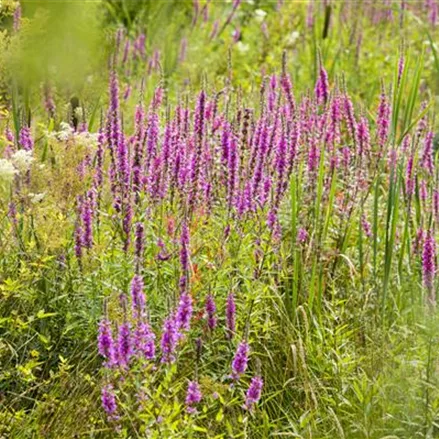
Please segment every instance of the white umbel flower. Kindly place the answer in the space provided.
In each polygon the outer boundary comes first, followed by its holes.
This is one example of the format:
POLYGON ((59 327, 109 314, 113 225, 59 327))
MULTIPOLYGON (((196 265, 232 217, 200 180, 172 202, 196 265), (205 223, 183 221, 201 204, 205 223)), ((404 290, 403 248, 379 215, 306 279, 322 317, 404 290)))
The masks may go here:
POLYGON ((29 193, 28 195, 30 199, 30 201, 34 204, 40 203, 44 198, 46 194, 47 193, 40 193, 36 194, 32 193, 29 193))
POLYGON ((300 33, 297 31, 292 31, 287 37, 286 41, 288 45, 294 45, 299 38, 300 37, 300 33))
POLYGON ((255 9, 255 18, 258 23, 262 23, 264 20, 267 14, 267 12, 261 9, 257 9, 256 11, 255 9))
POLYGON ((11 182, 18 171, 10 161, 5 159, 0 159, 0 182, 3 183, 9 183, 11 182))
POLYGON ((22 149, 14 153, 11 158, 11 161, 14 166, 18 171, 22 173, 26 172, 30 169, 32 162, 34 159, 31 151, 27 151, 22 149))

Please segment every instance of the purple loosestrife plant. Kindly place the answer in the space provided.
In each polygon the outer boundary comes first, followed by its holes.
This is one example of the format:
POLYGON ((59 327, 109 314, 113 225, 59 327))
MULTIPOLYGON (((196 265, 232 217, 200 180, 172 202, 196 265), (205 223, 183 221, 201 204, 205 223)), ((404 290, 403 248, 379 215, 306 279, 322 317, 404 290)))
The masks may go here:
POLYGON ((423 283, 428 293, 428 302, 430 306, 434 306, 436 303, 435 291, 434 286, 434 282, 436 270, 436 244, 432 230, 428 230, 424 242, 422 254, 422 265, 423 283))
POLYGON ((191 294, 188 292, 183 292, 180 296, 179 304, 177 309, 176 316, 176 324, 179 331, 181 330, 188 331, 190 330, 191 321, 193 312, 193 302, 191 294))
POLYGON ((307 241, 309 236, 307 231, 303 228, 301 228, 298 230, 297 237, 297 243, 299 244, 303 244, 307 241))
POLYGON ((151 108, 148 119, 148 127, 146 133, 146 148, 145 167, 145 171, 147 174, 150 173, 150 166, 157 153, 157 147, 159 135, 159 118, 153 107, 151 108))
POLYGON ((415 179, 414 160, 414 156, 413 154, 409 157, 406 170, 406 181, 405 183, 407 196, 410 198, 414 194, 415 184, 415 179))
POLYGON ((339 143, 340 137, 340 130, 341 114, 341 110, 340 97, 338 93, 335 93, 331 100, 330 104, 329 113, 329 121, 326 134, 326 141, 328 144, 330 151, 333 151, 334 145, 339 143))
POLYGON ((358 154, 360 158, 360 163, 362 163, 365 155, 369 153, 370 149, 370 139, 369 124, 366 118, 362 116, 359 123, 357 127, 358 137, 358 154))
POLYGON ((379 151, 378 150, 379 156, 381 156, 386 143, 388 139, 390 124, 391 108, 383 86, 382 87, 382 91, 380 99, 380 103, 378 108, 377 125, 377 131, 379 151))
POLYGON ((226 305, 226 324, 227 336, 230 340, 234 337, 235 331, 236 307, 234 295, 231 291, 227 296, 226 305))
POLYGON ((244 374, 247 368, 248 364, 248 358, 250 350, 249 344, 244 340, 239 344, 232 362, 232 373, 231 378, 234 380, 238 380, 242 374, 244 374))
POLYGON ((15 228, 18 226, 18 222, 16 205, 12 200, 8 205, 8 217, 15 228))
MULTIPOLYGON (((197 96, 195 110, 189 106, 190 98, 171 109, 164 89, 158 88, 146 116, 140 106, 136 109, 133 134, 124 132, 118 100, 118 88, 113 76, 105 134, 102 130, 95 158, 98 163, 92 193, 86 191, 77 212, 78 246, 79 252, 88 246, 86 206, 96 215, 97 198, 102 190, 102 213, 106 207, 106 187, 110 188, 118 207, 114 220, 116 231, 135 239, 132 254, 122 255, 127 263, 134 259, 130 307, 124 307, 118 322, 113 322, 118 334, 113 342, 110 321, 101 321, 98 348, 107 366, 114 364, 105 374, 124 378, 117 396, 123 398, 144 369, 158 372, 142 376, 155 391, 162 383, 162 370, 174 373, 191 355, 187 347, 197 336, 208 346, 202 356, 198 354, 191 389, 187 389, 186 404, 188 411, 194 411, 199 401, 198 371, 205 370, 200 363, 213 352, 208 343, 221 343, 217 306, 222 302, 217 292, 206 294, 204 303, 194 301, 191 293, 198 294, 198 275, 204 278, 211 267, 215 269, 216 261, 197 266, 191 263, 191 250, 200 252, 202 260, 210 250, 202 246, 191 248, 190 227, 201 238, 210 226, 221 236, 211 251, 224 256, 254 226, 258 235, 245 242, 254 242, 254 259, 250 255, 256 277, 263 281, 264 262, 275 270, 281 266, 280 225, 289 206, 291 176, 297 177, 291 194, 302 208, 296 212, 296 251, 306 270, 314 244, 331 245, 338 226, 360 228, 345 243, 349 249, 360 237, 366 259, 375 240, 379 256, 383 253, 382 231, 374 239, 368 219, 372 213, 370 198, 358 209, 354 209, 374 187, 378 172, 387 177, 396 163, 407 170, 405 185, 394 184, 395 197, 407 206, 407 239, 414 234, 413 227, 432 228, 427 236, 419 234, 414 257, 408 249, 401 268, 412 260, 422 260, 423 285, 432 304, 436 265, 433 232, 439 217, 439 191, 436 187, 431 129, 427 126, 428 119, 419 123, 417 135, 406 135, 401 148, 389 144, 390 99, 383 93, 378 114, 376 135, 371 142, 368 113, 356 110, 345 88, 330 91, 327 76, 321 63, 315 97, 310 91, 295 103, 290 79, 284 71, 280 77, 274 76, 262 86, 260 108, 249 110, 230 88, 209 98, 202 92, 197 96), (148 224, 148 234, 158 246, 148 253, 148 266, 157 265, 170 281, 176 263, 180 289, 177 305, 172 307, 168 318, 160 319, 160 308, 148 314, 142 276, 150 276, 143 268, 145 230, 143 224, 148 224), (266 240, 274 257, 266 261, 262 247, 266 240), (315 222, 320 213, 314 213, 317 192, 323 220, 315 222), (388 166, 374 156, 389 152, 388 166), (415 226, 410 219, 412 199, 416 209, 415 226), (169 367, 181 350, 182 360, 169 367), (154 326, 157 317, 162 324, 161 330, 154 326), (110 181, 103 173, 109 167, 110 181)), ((250 349, 246 330, 242 339, 237 339, 235 296, 231 292, 226 298, 223 318, 228 344, 235 336, 236 347, 227 377, 232 378, 231 387, 246 392, 244 407, 251 412, 261 398, 263 379, 259 376, 254 377, 247 389, 245 375, 248 371, 250 349)), ((387 192, 389 185, 387 178, 382 178, 379 185, 380 197, 387 192)), ((97 236, 104 240, 111 225, 106 222, 97 236)), ((400 242, 401 227, 397 224, 395 242, 400 242)), ((129 59, 124 67, 128 69, 133 60, 129 59)))
POLYGON ((98 349, 101 356, 105 359, 104 364, 105 367, 113 367, 117 363, 116 356, 115 346, 113 338, 111 324, 108 319, 104 319, 99 323, 98 345, 98 349))
POLYGON ((403 55, 400 55, 400 56, 398 64, 398 69, 397 86, 399 87, 401 83, 402 76, 404 71, 405 63, 405 59, 403 55))
POLYGON ((142 187, 142 176, 143 154, 143 142, 145 133, 144 126, 144 118, 145 118, 143 106, 141 105, 136 106, 135 121, 134 152, 133 156, 132 173, 132 187, 135 194, 134 198, 137 205, 140 201, 140 194, 142 187))
POLYGON ((357 122, 355 116, 353 105, 352 101, 349 95, 345 92, 343 99, 344 105, 344 116, 349 133, 353 141, 356 146, 358 137, 357 136, 357 122))
POLYGON ((247 391, 246 396, 244 407, 245 409, 250 411, 254 409, 254 407, 259 401, 261 397, 263 385, 263 379, 259 376, 257 376, 252 378, 250 385, 247 391))
POLYGON ((287 141, 283 133, 278 142, 276 153, 275 162, 275 166, 277 173, 277 182, 274 201, 273 206, 273 211, 276 213, 280 205, 285 186, 284 180, 286 171, 286 167, 287 141))
POLYGON ((206 299, 205 309, 206 313, 207 323, 209 329, 212 330, 216 328, 217 324, 216 310, 216 306, 214 298, 211 293, 209 294, 206 299))
POLYGON ((139 222, 135 224, 135 252, 136 264, 139 268, 142 262, 143 258, 144 246, 144 227, 143 223, 139 222))
POLYGON ((21 25, 22 9, 21 6, 17 1, 16 7, 14 11, 13 18, 13 29, 16 34, 19 30, 21 25))
POLYGON ((100 204, 100 200, 102 189, 103 181, 104 151, 104 147, 106 140, 104 129, 100 129, 98 135, 96 155, 96 165, 94 173, 93 182, 94 189, 98 194, 98 207, 100 204))
POLYGON ((202 395, 201 390, 199 384, 195 381, 190 381, 188 385, 185 402, 187 412, 192 414, 196 412, 196 408, 194 406, 198 404, 201 400, 202 399, 202 395))
POLYGON ((110 421, 116 421, 120 418, 117 413, 117 404, 113 386, 110 383, 102 388, 101 397, 102 406, 107 416, 110 421))
POLYGON ((82 197, 78 197, 77 202, 77 208, 78 212, 75 224, 74 235, 74 240, 75 244, 74 246, 75 254, 77 258, 79 263, 81 263, 82 257, 82 249, 84 244, 83 239, 84 237, 82 224, 81 219, 81 211, 82 197))
POLYGON ((162 353, 161 362, 164 363, 173 363, 176 359, 175 355, 178 342, 180 335, 177 323, 176 322, 175 315, 171 314, 168 318, 166 318, 163 325, 161 341, 161 349, 162 353))
POLYGON ((54 118, 56 109, 56 106, 52 96, 51 89, 50 85, 47 83, 43 85, 44 101, 44 105, 48 115, 50 118, 54 118))
POLYGON ((433 140, 434 134, 432 131, 428 131, 425 138, 424 147, 423 153, 421 161, 421 166, 431 175, 432 175, 434 170, 433 157, 433 140))
POLYGON ((19 137, 19 144, 21 148, 27 151, 32 151, 34 146, 34 144, 31 133, 30 128, 27 126, 22 126, 20 130, 19 137))
POLYGON ((372 232, 370 223, 367 220, 364 214, 361 217, 361 224, 364 234, 365 232, 366 237, 370 238, 372 236, 372 232))
MULTIPOLYGON (((190 252, 189 248, 190 240, 189 229, 188 225, 186 221, 183 221, 180 239, 180 261, 182 276, 188 277, 189 272, 189 268, 190 252)), ((186 279, 185 286, 184 290, 186 290, 187 284, 187 277, 186 279)))
POLYGON ((83 232, 83 236, 82 243, 85 248, 91 249, 93 245, 93 210, 91 205, 91 201, 89 197, 84 197, 82 201, 81 212, 82 216, 83 232))
POLYGON ((439 190, 435 189, 433 192, 433 212, 435 220, 437 225, 439 225, 439 190))
POLYGON ((228 182, 227 186, 228 190, 228 197, 227 197, 229 209, 235 204, 236 194, 236 187, 238 158, 237 143, 233 135, 230 140, 227 160, 228 168, 228 182))
POLYGON ((189 204, 192 209, 195 204, 197 195, 198 195, 200 171, 202 163, 203 144, 204 140, 205 126, 205 115, 206 95, 204 91, 201 91, 198 98, 195 114, 194 130, 195 144, 196 149, 195 152, 195 161, 191 180, 191 188, 189 204))
POLYGON ((327 73, 324 67, 322 62, 321 55, 319 55, 319 75, 316 84, 315 89, 315 93, 317 101, 319 105, 324 105, 328 102, 329 96, 329 82, 327 73))
POLYGON ((134 332, 133 338, 134 350, 136 355, 144 358, 148 360, 153 360, 155 357, 155 335, 147 321, 144 321, 142 318, 138 320, 137 325, 134 332))
POLYGON ((131 285, 131 292, 132 308, 133 316, 137 319, 141 318, 144 314, 145 310, 145 305, 146 301, 144 291, 144 287, 143 278, 139 275, 135 275, 132 280, 131 285))
POLYGON ((122 369, 126 369, 130 362, 131 358, 133 354, 133 342, 132 337, 131 326, 129 322, 125 321, 119 327, 117 342, 117 358, 118 364, 122 369))

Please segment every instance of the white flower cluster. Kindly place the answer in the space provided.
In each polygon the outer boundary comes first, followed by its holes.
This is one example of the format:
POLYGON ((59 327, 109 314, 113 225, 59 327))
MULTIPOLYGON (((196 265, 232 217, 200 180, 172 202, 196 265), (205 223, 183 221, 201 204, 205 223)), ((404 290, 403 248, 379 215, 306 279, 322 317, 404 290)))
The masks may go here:
POLYGON ((65 122, 60 122, 60 131, 46 132, 46 136, 50 139, 54 139, 63 142, 68 141, 66 140, 71 139, 82 145, 89 145, 93 146, 97 145, 98 135, 97 133, 90 133, 86 131, 82 132, 76 132, 71 125, 65 122))
POLYGON ((0 159, 0 182, 3 183, 10 183, 18 172, 18 171, 10 161, 5 159, 0 159))
POLYGON ((53 139, 61 141, 65 141, 75 134, 73 129, 69 124, 65 122, 61 122, 60 125, 60 131, 54 131, 50 132, 46 131, 46 135, 49 139, 53 139))
POLYGON ((256 11, 255 9, 255 18, 258 23, 262 23, 264 20, 267 14, 267 12, 261 9, 257 9, 256 11))
POLYGON ((287 45, 294 45, 296 42, 300 37, 300 33, 297 31, 293 31, 287 36, 286 41, 287 45))
POLYGON ((18 171, 22 173, 27 172, 30 168, 34 158, 31 151, 21 150, 19 150, 12 155, 11 160, 12 163, 18 171))
POLYGON ((83 132, 75 133, 75 137, 77 142, 80 144, 87 146, 97 146, 98 138, 98 134, 96 133, 90 133, 86 131, 83 132))
POLYGON ((34 204, 40 203, 43 199, 45 197, 46 193, 45 192, 43 193, 37 193, 39 194, 30 193, 28 194, 30 201, 34 204))
POLYGON ((16 174, 20 173, 24 173, 29 170, 34 159, 31 151, 19 150, 12 155, 9 159, 0 159, 0 181, 3 183, 10 183, 13 179, 16 174))

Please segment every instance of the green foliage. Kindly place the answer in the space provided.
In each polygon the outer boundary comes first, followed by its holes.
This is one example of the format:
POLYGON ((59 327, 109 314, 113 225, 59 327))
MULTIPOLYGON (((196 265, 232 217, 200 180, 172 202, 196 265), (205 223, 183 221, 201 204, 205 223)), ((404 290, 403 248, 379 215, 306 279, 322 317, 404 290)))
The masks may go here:
MULTIPOLYGON (((291 177, 287 201, 280 212, 283 234, 276 246, 264 222, 233 223, 228 239, 223 236, 230 219, 225 207, 212 217, 200 215, 192 220, 193 284, 196 312, 202 313, 206 292, 214 292, 222 321, 228 291, 236 292, 239 314, 237 334, 241 337, 248 329, 253 351, 247 376, 232 390, 226 378, 235 345, 223 343, 224 333, 208 336, 199 377, 205 401, 195 416, 187 414, 181 402, 196 362, 195 338, 189 340, 176 365, 158 371, 140 362, 116 394, 127 422, 117 434, 101 410, 100 391, 104 379, 96 347, 97 326, 106 303, 110 315, 119 321, 118 296, 128 290, 133 273, 133 256, 120 250, 120 232, 112 218, 114 211, 106 193, 97 230, 95 248, 85 253, 81 267, 74 257, 74 203, 92 177, 76 171, 95 143, 90 139, 69 141, 68 147, 58 137, 73 95, 79 96, 85 117, 96 131, 107 85, 107 63, 120 25, 131 42, 146 31, 146 58, 132 59, 124 66, 118 65, 122 87, 132 86, 133 92, 122 102, 125 126, 131 126, 134 105, 150 96, 160 80, 166 87, 166 99, 184 101, 188 92, 202 84, 208 89, 235 89, 248 107, 256 107, 261 74, 278 71, 283 50, 288 51, 296 96, 314 89, 319 49, 333 81, 342 90, 345 86, 367 114, 375 114, 381 84, 397 83, 400 44, 405 41, 406 63, 398 86, 392 88, 392 146, 400 148, 404 138, 437 104, 438 81, 437 28, 430 28, 415 12, 407 12, 402 21, 371 23, 369 17, 350 11, 350 2, 336 2, 330 10, 317 9, 313 28, 306 24, 307 3, 287 2, 278 12, 274 2, 243 2, 230 24, 225 25, 233 4, 209 2, 209 18, 193 26, 193 1, 106 1, 100 2, 24 2, 22 27, 18 35, 11 32, 14 4, 2 1, 0 43, 0 77, 5 126, 14 127, 16 137, 29 115, 36 126, 37 161, 32 165, 32 185, 21 187, 16 224, 7 213, 12 184, 5 184, 0 205, 0 437, 23 438, 156 438, 264 438, 271 437, 371 439, 439 438, 438 313, 425 310, 419 256, 411 247, 418 228, 432 222, 418 193, 409 201, 404 186, 405 159, 390 172, 383 161, 377 168, 364 199, 348 199, 342 173, 329 172, 325 156, 321 154, 315 187, 304 187, 304 162, 291 177), (260 370, 265 382, 263 400, 253 414, 243 411, 241 406, 251 375, 260 370), (48 118, 41 103, 41 83, 52 83, 58 113, 48 118), (156 49, 161 53, 160 65, 149 73, 145 67, 156 49), (372 224, 372 236, 365 236, 361 223, 364 214, 372 224), (297 243, 297 235, 301 226, 309 230, 309 241, 297 243), (179 59, 182 38, 188 41, 186 59, 179 59), (340 211, 340 204, 352 202, 349 218, 340 211), (211 39, 213 23, 218 19, 220 35, 211 39), (231 32, 239 27, 241 38, 235 43, 231 32), (146 393, 138 406, 138 392, 146 393)), ((177 199, 150 219, 145 211, 134 213, 145 225, 145 263, 143 270, 152 322, 157 325, 176 302, 178 259, 157 260, 159 238, 172 255, 179 253, 175 234, 166 232, 172 223, 179 224, 177 199)), ((196 336, 206 336, 201 323, 196 336)), ((0 138, 2 152, 8 141, 0 138)))

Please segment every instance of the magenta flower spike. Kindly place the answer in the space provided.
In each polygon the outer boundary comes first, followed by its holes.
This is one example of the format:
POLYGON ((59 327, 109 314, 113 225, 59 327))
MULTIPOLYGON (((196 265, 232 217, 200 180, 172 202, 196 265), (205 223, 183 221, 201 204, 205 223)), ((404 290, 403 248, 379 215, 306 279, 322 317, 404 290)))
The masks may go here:
POLYGON ((144 287, 143 278, 139 275, 135 275, 132 280, 131 285, 131 291, 132 311, 134 318, 138 319, 145 314, 145 305, 146 301, 144 291, 144 287))
POLYGON ((235 332, 236 306, 234 296, 234 295, 231 291, 227 297, 226 306, 226 321, 227 337, 231 340, 234 336, 235 332))
POLYGON ((315 88, 315 95, 317 100, 317 104, 324 105, 328 102, 329 96, 329 82, 327 73, 325 69, 320 54, 319 59, 319 72, 318 77, 315 88))
POLYGON ((175 357, 178 341, 180 337, 178 326, 175 317, 172 313, 164 322, 162 331, 161 344, 161 349, 162 353, 161 362, 164 363, 172 363, 175 361, 176 357, 175 357))
POLYGON ((175 322, 179 331, 182 330, 189 331, 191 323, 191 320, 193 312, 193 300, 191 295, 189 292, 185 292, 180 295, 179 305, 177 309, 175 322))
POLYGON ((216 310, 216 306, 214 298, 211 293, 206 297, 205 309, 207 320, 207 324, 210 330, 216 329, 217 323, 216 310))
POLYGON ((259 401, 261 397, 263 385, 264 384, 263 379, 259 376, 257 376, 252 378, 251 382, 246 394, 246 398, 244 406, 245 409, 250 411, 254 409, 254 407, 259 401))
POLYGON ((436 269, 436 243, 433 234, 433 230, 428 230, 423 246, 422 259, 422 264, 423 282, 425 287, 431 295, 434 291, 434 281, 436 269))
POLYGON ((433 140, 434 134, 432 131, 428 131, 424 142, 424 147, 421 161, 421 165, 431 176, 433 173, 434 168, 433 161, 433 140))
POLYGON ((202 398, 202 395, 200 387, 197 381, 190 381, 188 385, 185 401, 186 407, 187 412, 192 414, 196 412, 196 408, 194 406, 200 402, 202 398))
POLYGON ((98 345, 98 349, 101 356, 105 359, 104 364, 105 367, 113 367, 117 362, 116 356, 115 345, 113 338, 111 324, 107 319, 103 319, 99 324, 98 345))
POLYGON ((387 142, 389 133, 390 123, 391 108, 387 97, 385 93, 384 87, 383 86, 380 99, 380 103, 378 108, 377 125, 377 132, 378 144, 380 148, 379 154, 381 155, 386 142, 387 142))
POLYGON ((248 359, 250 348, 247 342, 244 339, 238 346, 234 358, 232 362, 232 373, 231 378, 234 380, 238 380, 242 374, 246 371, 248 364, 248 359))
POLYGON ((144 358, 148 360, 151 360, 155 358, 155 335, 150 326, 150 324, 142 319, 139 319, 136 327, 134 331, 133 337, 134 351, 136 355, 144 358))
POLYGON ((119 327, 117 343, 117 361, 119 366, 123 369, 127 368, 133 354, 133 343, 131 329, 131 325, 127 322, 123 322, 119 327))
POLYGON ((117 404, 113 386, 110 383, 102 388, 101 397, 102 406, 107 416, 110 421, 115 421, 119 419, 117 412, 117 404))

